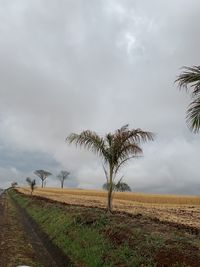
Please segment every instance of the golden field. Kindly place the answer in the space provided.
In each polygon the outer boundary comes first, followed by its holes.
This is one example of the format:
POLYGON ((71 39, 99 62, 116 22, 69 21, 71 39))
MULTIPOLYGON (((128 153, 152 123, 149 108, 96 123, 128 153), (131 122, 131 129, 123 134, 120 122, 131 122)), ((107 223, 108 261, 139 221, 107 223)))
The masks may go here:
MULTIPOLYGON (((123 211, 133 214, 137 214, 139 213, 145 215, 165 221, 179 223, 189 226, 200 228, 200 196, 167 195, 151 194, 134 193, 130 193, 114 192, 113 207, 114 210, 123 211)), ((45 197, 54 200, 69 204, 100 207, 106 208, 107 193, 102 190, 69 189, 49 188, 38 188, 34 190, 34 195, 45 197)), ((30 194, 30 189, 25 187, 21 188, 18 188, 19 191, 26 194, 30 194)))

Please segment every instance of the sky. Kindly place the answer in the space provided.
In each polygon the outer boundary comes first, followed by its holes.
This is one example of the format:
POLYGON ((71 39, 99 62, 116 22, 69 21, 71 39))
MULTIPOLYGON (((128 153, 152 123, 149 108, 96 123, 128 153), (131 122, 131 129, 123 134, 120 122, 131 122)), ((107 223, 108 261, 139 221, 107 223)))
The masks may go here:
POLYGON ((75 0, 9 0, 0 0, 0 187, 8 187, 14 181, 21 185, 26 185, 26 177, 36 178, 39 187, 40 182, 33 173, 34 170, 41 169, 50 171, 53 175, 47 179, 47 186, 60 186, 56 177, 60 170, 68 170, 71 174, 65 186, 91 189, 95 188, 100 189, 105 180, 100 159, 91 153, 67 144, 64 139, 72 132, 78 133, 88 129, 102 135, 116 130, 127 123, 132 130, 138 128, 156 133, 155 141, 142 145, 143 157, 129 162, 119 173, 135 192, 182 194, 199 194, 200 190, 199 164, 200 136, 189 131, 185 121, 186 109, 190 101, 190 95, 183 91, 179 91, 174 81, 181 72, 181 66, 199 65, 200 36, 199 32, 200 16, 200 0, 75 0))

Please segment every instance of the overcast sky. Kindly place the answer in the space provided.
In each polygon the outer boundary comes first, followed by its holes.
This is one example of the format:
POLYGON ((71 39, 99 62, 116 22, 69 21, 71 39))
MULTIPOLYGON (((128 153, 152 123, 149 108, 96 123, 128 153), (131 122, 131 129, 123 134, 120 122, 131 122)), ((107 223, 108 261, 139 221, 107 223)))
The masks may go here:
POLYGON ((50 170, 54 175, 46 181, 48 186, 60 185, 55 177, 61 169, 71 171, 71 178, 67 186, 86 188, 100 188, 105 180, 100 161, 96 156, 65 143, 65 138, 72 132, 78 133, 83 130, 90 129, 102 134, 115 130, 125 124, 129 124, 131 128, 142 128, 156 133, 156 141, 143 145, 144 157, 130 162, 121 172, 124 176, 124 180, 132 187, 133 191, 163 193, 199 194, 200 190, 199 162, 200 136, 190 133, 185 122, 185 112, 190 99, 189 95, 178 90, 174 81, 183 66, 199 65, 200 61, 199 51, 200 43, 200 0, 60 0, 0 0, 0 187, 7 187, 13 180, 23 185, 27 176, 34 177, 33 170, 38 169, 50 170))

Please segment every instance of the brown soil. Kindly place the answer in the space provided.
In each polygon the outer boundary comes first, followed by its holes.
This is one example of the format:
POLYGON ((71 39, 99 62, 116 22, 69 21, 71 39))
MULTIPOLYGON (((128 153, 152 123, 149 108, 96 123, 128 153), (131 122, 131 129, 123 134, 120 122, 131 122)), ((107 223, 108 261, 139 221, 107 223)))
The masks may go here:
POLYGON ((108 238, 109 238, 115 247, 121 245, 126 242, 130 245, 131 241, 132 233, 131 228, 130 230, 129 226, 125 227, 120 227, 120 224, 117 228, 116 226, 114 230, 113 227, 107 227, 104 232, 103 234, 108 238))
POLYGON ((165 242, 161 247, 156 249, 152 247, 149 247, 149 250, 141 245, 145 241, 145 237, 141 235, 139 239, 133 238, 133 232, 131 236, 131 229, 129 228, 121 230, 120 227, 115 229, 108 227, 104 234, 108 238, 109 238, 112 243, 116 248, 125 242, 128 243, 129 247, 132 247, 134 250, 140 246, 142 247, 143 253, 144 258, 149 256, 149 252, 155 255, 154 257, 155 267, 170 267, 174 266, 187 267, 200 267, 200 252, 199 248, 191 244, 179 241, 170 243, 171 242, 165 242))
POLYGON ((184 266, 199 267, 200 265, 200 258, 198 255, 194 254, 195 250, 193 250, 193 246, 187 248, 187 250, 181 251, 175 248, 167 249, 169 250, 164 249, 160 250, 157 254, 155 260, 158 262, 157 267, 164 267, 173 266, 177 266, 177 263, 179 263, 179 266, 184 266))
POLYGON ((51 243, 41 235, 40 238, 38 235, 39 231, 34 231, 38 229, 36 229, 27 216, 10 200, 5 193, 4 195, 0 196, 0 262, 0 267, 15 267, 18 265, 26 265, 34 267, 57 267, 72 266, 68 261, 67 257, 62 257, 61 252, 56 251, 56 255, 52 252, 52 248, 50 245, 46 245, 51 243), (55 260, 56 258, 60 258, 60 263, 55 260))

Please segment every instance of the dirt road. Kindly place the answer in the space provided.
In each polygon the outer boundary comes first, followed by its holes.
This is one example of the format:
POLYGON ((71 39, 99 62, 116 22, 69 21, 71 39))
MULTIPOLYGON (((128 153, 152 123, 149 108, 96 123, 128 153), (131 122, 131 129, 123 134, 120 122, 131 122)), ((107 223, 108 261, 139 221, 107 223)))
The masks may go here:
POLYGON ((24 214, 21 212, 6 194, 2 194, 0 197, 0 261, 0 267, 15 267, 19 265, 26 265, 34 267, 59 267, 70 266, 64 262, 55 262, 51 254, 51 252, 47 250, 45 245, 42 239, 38 235, 33 228, 31 224, 24 214))

